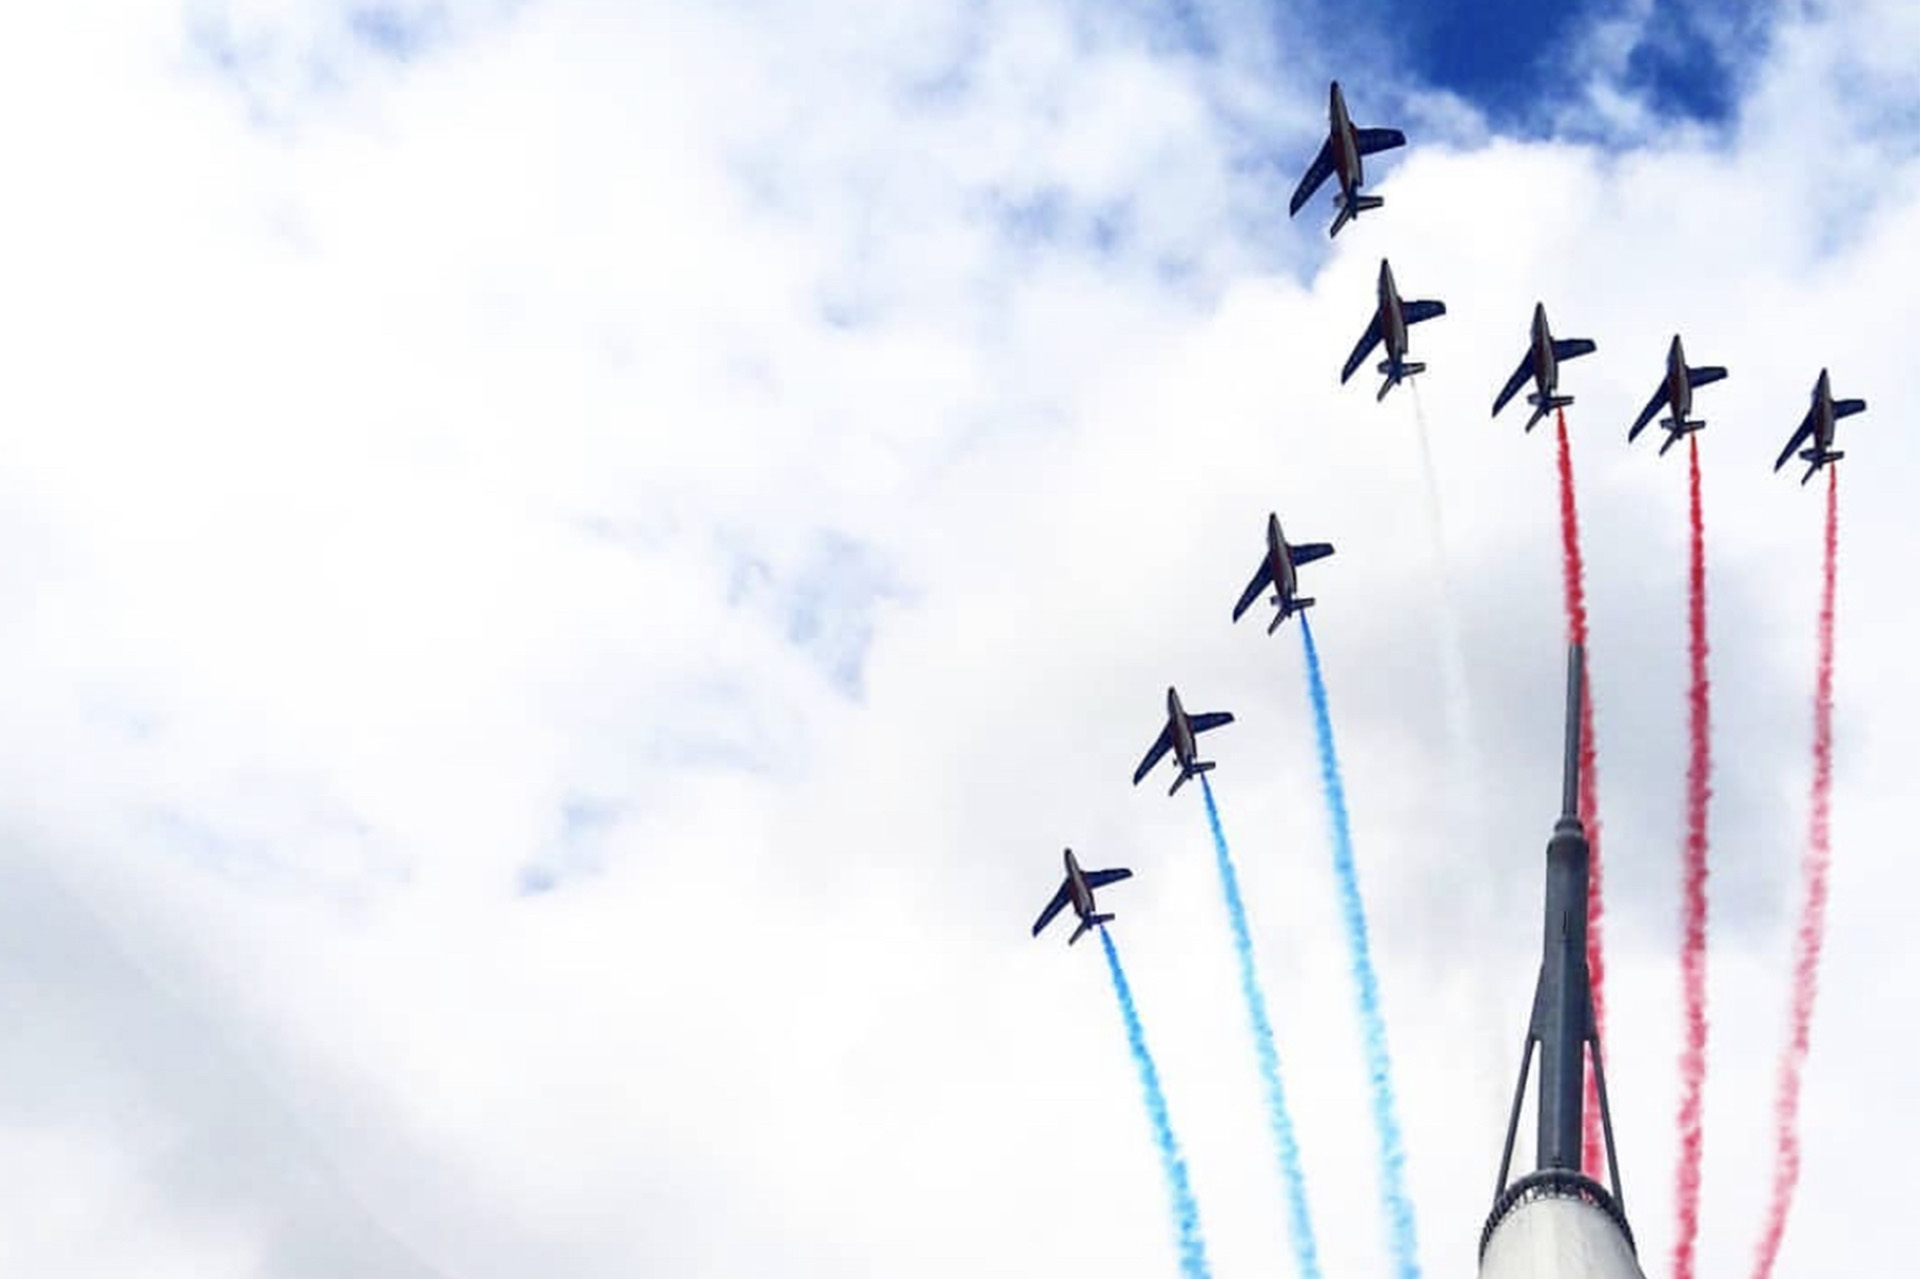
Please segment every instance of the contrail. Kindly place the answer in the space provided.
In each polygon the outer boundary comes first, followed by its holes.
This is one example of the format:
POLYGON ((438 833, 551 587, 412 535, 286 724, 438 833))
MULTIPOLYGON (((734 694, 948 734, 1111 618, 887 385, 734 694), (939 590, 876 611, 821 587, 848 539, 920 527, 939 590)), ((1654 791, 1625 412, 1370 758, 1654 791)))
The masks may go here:
POLYGON ((1160 1158, 1176 1231, 1182 1274, 1189 1279, 1209 1279, 1210 1273, 1195 1199, 1188 1178, 1185 1162, 1171 1127, 1165 1098, 1128 982, 1113 941, 1103 924, 1099 931, 1160 1158))
MULTIPOLYGON (((1601 826, 1598 808, 1596 746, 1589 658, 1582 666, 1578 809, 1590 843, 1589 927, 1587 952, 1596 1035, 1605 1043, 1605 1019, 1601 826)), ((1556 410, 1559 486, 1562 530, 1564 591, 1570 639, 1590 655, 1584 588, 1584 575, 1570 446, 1563 410, 1556 410)), ((1586 1078, 1582 1166, 1590 1175, 1599 1176, 1603 1165, 1604 1149, 1595 1081, 1589 1069, 1586 1078)))
POLYGON ((1238 961, 1240 984, 1250 1023, 1264 1090, 1270 1129, 1276 1145, 1287 1199, 1290 1235, 1301 1279, 1320 1279, 1321 1272, 1308 1205, 1303 1171, 1296 1136, 1286 1101, 1275 1040, 1262 987, 1257 974, 1245 908, 1210 783, 1203 772, 1200 779, 1238 961))
POLYGON ((1382 1198, 1389 1225, 1389 1243, 1399 1279, 1417 1279, 1420 1273, 1413 1208, 1404 1185, 1404 1152, 1391 1081, 1389 1053, 1353 852, 1350 827, 1322 669, 1310 622, 1303 612, 1301 625, 1322 776, 1333 840, 1334 863, 1357 994, 1377 1132, 1382 1198))
POLYGON ((1711 790, 1709 653, 1706 602, 1705 541, 1698 435, 1690 435, 1689 498, 1690 549, 1689 570, 1689 744, 1683 884, 1682 975, 1683 979, 1684 1045, 1680 1060, 1681 1094, 1678 1115, 1680 1154, 1676 1175, 1677 1232, 1673 1250, 1674 1279, 1693 1279, 1697 1236, 1703 1143, 1702 1118, 1708 1029, 1707 1012, 1708 814, 1711 790))
POLYGON ((1790 1041, 1779 1063, 1776 1100, 1777 1152, 1772 1195, 1756 1257, 1754 1279, 1769 1279, 1775 1263, 1799 1175, 1800 1153, 1798 1118, 1802 1074, 1807 1055, 1823 937, 1831 851, 1830 834, 1835 593, 1837 570, 1837 470, 1829 465, 1822 591, 1819 617, 1809 844, 1803 867, 1806 894, 1797 936, 1790 1022, 1790 1041))

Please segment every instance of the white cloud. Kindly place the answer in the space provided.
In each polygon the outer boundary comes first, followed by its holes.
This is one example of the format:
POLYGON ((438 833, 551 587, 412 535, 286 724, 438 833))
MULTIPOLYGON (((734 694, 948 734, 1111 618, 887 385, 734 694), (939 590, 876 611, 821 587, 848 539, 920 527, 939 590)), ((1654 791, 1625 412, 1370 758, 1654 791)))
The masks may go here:
POLYGON ((1553 812, 1560 611, 1550 435, 1485 417, 1536 300, 1601 353, 1568 368, 1594 612, 1614 1016, 1609 1041, 1630 1207, 1649 1271, 1666 1264, 1678 978, 1673 953, 1682 758, 1682 466, 1618 447, 1674 329, 1733 376, 1704 395, 1718 694, 1714 994, 1704 1267, 1743 1265, 1756 1233, 1802 827, 1819 494, 1766 471, 1822 364, 1871 411, 1845 425, 1838 850, 1830 951, 1807 1100, 1808 1162, 1785 1264, 1883 1256, 1884 1151, 1904 1133, 1884 1003, 1902 1004, 1892 761, 1913 758, 1901 498, 1914 484, 1901 294, 1920 218, 1898 55, 1914 34, 1894 4, 1784 21, 1727 137, 1681 133, 1623 152, 1497 139, 1456 99, 1414 94, 1427 133, 1379 170, 1389 203, 1326 246, 1324 196, 1290 229, 1277 212, 1294 178, 1248 160, 1262 146, 1305 164, 1324 86, 1251 64, 1249 17, 1210 11, 1223 62, 1178 54, 1128 20, 1047 7, 880 7, 859 19, 749 6, 681 9, 556 0, 376 11, 432 38, 400 60, 324 6, 47 6, 6 19, 0 112, 15 167, 0 263, 10 464, 0 471, 9 940, 5 1165, 25 1190, 0 1215, 12 1267, 164 1274, 1054 1273, 1071 1264, 1146 1276, 1172 1263, 1157 1173, 1098 959, 1024 937, 1066 845, 1139 874, 1109 896, 1222 1275, 1285 1263, 1283 1217, 1198 806, 1123 787, 1170 682, 1197 708, 1239 712, 1214 751, 1304 1147, 1327 1273, 1384 1273, 1367 1117, 1292 626, 1273 639, 1225 623, 1270 509, 1340 553, 1311 572, 1375 932, 1428 1267, 1472 1264, 1538 942, 1539 853, 1553 812), (1411 404, 1334 384, 1386 253, 1408 294, 1447 300, 1449 316, 1415 331, 1485 774, 1462 803, 1445 724, 1411 404), (246 53, 227 76, 208 61, 209 28, 246 53))

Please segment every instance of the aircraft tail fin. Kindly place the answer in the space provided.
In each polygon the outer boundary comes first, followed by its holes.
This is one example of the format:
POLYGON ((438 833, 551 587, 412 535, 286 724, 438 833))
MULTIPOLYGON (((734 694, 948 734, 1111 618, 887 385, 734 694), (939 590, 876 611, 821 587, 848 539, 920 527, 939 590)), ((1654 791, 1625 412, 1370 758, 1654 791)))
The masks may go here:
POLYGON ((1279 609, 1270 623, 1267 634, 1272 635, 1285 620, 1294 613, 1309 608, 1314 605, 1316 601, 1313 597, 1296 597, 1289 605, 1279 609))
POLYGON ((1534 406, 1534 413, 1527 423, 1525 430, 1529 432, 1551 411, 1561 409, 1572 404, 1574 398, 1570 395, 1559 395, 1541 396, 1537 394, 1528 396, 1528 402, 1534 406))
POLYGON ((1823 452, 1814 447, 1801 452, 1800 457, 1810 463, 1801 481, 1803 487, 1824 466, 1844 457, 1844 451, 1823 452))
POLYGON ((1669 418, 1662 420, 1661 425, 1668 433, 1659 450, 1659 455, 1663 455, 1685 436, 1703 428, 1705 424, 1704 420, 1689 419, 1682 421, 1669 418))
POLYGON ((1173 784, 1169 791, 1169 796, 1174 795, 1189 778, 1212 770, 1216 767, 1216 761, 1196 761, 1188 768, 1182 771, 1173 784))
POLYGON ((1105 914, 1094 914, 1081 920, 1076 930, 1069 938, 1068 944, 1071 945, 1092 928, 1112 921, 1116 916, 1111 913, 1105 914))
POLYGON ((1403 379, 1425 371, 1426 364, 1418 362, 1403 362, 1396 371, 1391 361, 1382 361, 1377 370, 1385 378, 1376 395, 1376 402, 1382 402, 1389 391, 1403 379))
POLYGON ((1385 198, 1377 196, 1363 196, 1357 195, 1350 200, 1342 194, 1336 196, 1336 205, 1339 211, 1329 231, 1330 238, 1337 235, 1340 230, 1360 213, 1382 207, 1385 198))

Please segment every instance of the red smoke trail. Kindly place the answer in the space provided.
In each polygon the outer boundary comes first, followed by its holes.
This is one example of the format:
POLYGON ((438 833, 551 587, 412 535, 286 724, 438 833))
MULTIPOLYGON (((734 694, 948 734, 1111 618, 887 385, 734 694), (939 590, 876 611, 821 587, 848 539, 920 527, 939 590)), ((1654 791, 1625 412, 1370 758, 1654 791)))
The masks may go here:
MULTIPOLYGON (((1591 848, 1587 955, 1597 1037, 1604 1043, 1604 984, 1601 828, 1598 810, 1593 699, 1586 671, 1591 663, 1583 663, 1580 729, 1578 808, 1591 848)), ((1584 565, 1581 551, 1570 445, 1563 411, 1556 410, 1564 588, 1570 640, 1586 650, 1588 635, 1584 590, 1584 565)), ((1603 1167, 1604 1148, 1595 1080, 1589 1070, 1586 1081, 1583 1144, 1583 1168, 1597 1178, 1603 1167)))
POLYGON ((1680 1145, 1676 1193, 1678 1225, 1673 1251, 1674 1279, 1693 1279, 1698 1220, 1702 1147, 1702 1103, 1706 1062, 1706 972, 1708 855, 1708 810, 1711 793, 1708 646, 1706 615, 1705 539, 1697 435, 1690 435, 1689 513, 1690 531, 1689 590, 1689 751, 1683 881, 1683 938, 1681 954, 1683 983, 1684 1045, 1680 1061, 1681 1095, 1678 1118, 1680 1145))
POLYGON ((1806 893, 1796 944, 1789 1042, 1779 1064, 1776 1101, 1777 1153, 1772 1196, 1756 1258, 1755 1279, 1769 1279, 1776 1259, 1799 1174, 1800 1156, 1798 1117, 1802 1073, 1807 1054, 1823 936, 1830 849, 1833 651, 1837 545, 1837 471, 1829 465, 1822 591, 1819 620, 1809 844, 1802 868, 1806 893))

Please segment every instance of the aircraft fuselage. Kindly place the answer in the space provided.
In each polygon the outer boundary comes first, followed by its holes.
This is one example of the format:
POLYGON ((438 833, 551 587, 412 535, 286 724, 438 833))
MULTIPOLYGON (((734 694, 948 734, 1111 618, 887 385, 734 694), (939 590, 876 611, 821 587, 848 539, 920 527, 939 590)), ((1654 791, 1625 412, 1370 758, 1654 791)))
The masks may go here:
POLYGON ((1828 371, 1823 370, 1814 392, 1814 449, 1821 454, 1831 451, 1835 433, 1835 408, 1831 393, 1828 371))
POLYGON ((1356 137, 1339 84, 1336 80, 1331 86, 1329 112, 1331 133, 1338 179, 1346 195, 1351 198, 1363 180, 1362 158, 1359 151, 1356 137))
POLYGON ((1068 880, 1071 904, 1079 917, 1084 920, 1094 913, 1094 902, 1091 890, 1073 852, 1069 848, 1064 855, 1066 874, 1068 880))
POLYGON ((1276 592, 1282 605, 1293 597, 1297 590, 1296 570, 1277 515, 1270 515, 1268 530, 1268 551, 1269 565, 1276 592))
POLYGON ((1533 321, 1532 343, 1533 371, 1537 387, 1542 397, 1552 396, 1557 387, 1557 362, 1554 351, 1552 339, 1543 303, 1537 303, 1533 321))
POLYGON ((1174 688, 1168 687, 1168 709, 1172 749, 1183 770, 1190 767, 1197 753, 1194 733, 1189 719, 1174 688))
POLYGON ((1683 427, 1691 410, 1692 388, 1680 338, 1676 335, 1670 347, 1668 360, 1667 381, 1668 401, 1673 417, 1673 423, 1676 428, 1683 427))
POLYGON ((1382 338, 1389 362, 1396 366, 1403 362, 1409 345, 1404 308, 1388 264, 1383 260, 1378 285, 1378 304, 1382 338))

